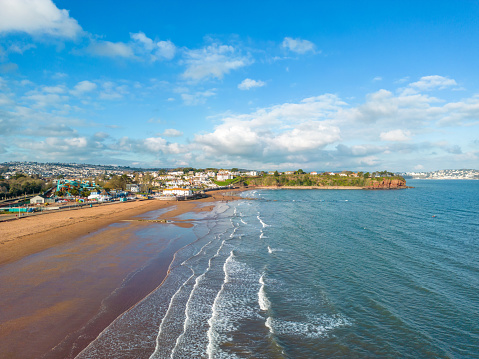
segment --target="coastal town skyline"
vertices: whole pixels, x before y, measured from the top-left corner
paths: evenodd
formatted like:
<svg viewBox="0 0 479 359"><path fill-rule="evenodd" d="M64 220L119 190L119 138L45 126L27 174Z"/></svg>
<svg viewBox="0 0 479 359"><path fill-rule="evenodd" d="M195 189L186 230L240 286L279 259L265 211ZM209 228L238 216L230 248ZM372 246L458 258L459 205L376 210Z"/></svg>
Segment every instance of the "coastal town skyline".
<svg viewBox="0 0 479 359"><path fill-rule="evenodd" d="M479 5L473 2L432 2L389 4L374 1L362 6L348 0L332 4L300 2L292 6L286 2L244 3L240 6L218 2L182 5L145 2L136 7L120 2L87 2L39 0L33 3L20 1L0 1L0 162L20 161L92 163L138 167L176 168L184 166L280 170L332 170L372 171L382 169L405 172L425 172L451 168L477 168L479 156L479 95L477 61L477 45Z"/></svg>

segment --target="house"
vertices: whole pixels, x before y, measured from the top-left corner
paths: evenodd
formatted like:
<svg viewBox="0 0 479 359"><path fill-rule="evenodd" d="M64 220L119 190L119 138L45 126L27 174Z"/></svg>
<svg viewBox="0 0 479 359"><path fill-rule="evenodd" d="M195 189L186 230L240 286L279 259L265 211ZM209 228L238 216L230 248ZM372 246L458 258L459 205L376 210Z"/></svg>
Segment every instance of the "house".
<svg viewBox="0 0 479 359"><path fill-rule="evenodd" d="M132 193L136 193L140 192L140 186L137 184L126 184L126 190L132 192Z"/></svg>
<svg viewBox="0 0 479 359"><path fill-rule="evenodd" d="M45 198L41 196L37 195L39 196L36 196L30 199L30 204L44 204L45 202Z"/></svg>
<svg viewBox="0 0 479 359"><path fill-rule="evenodd" d="M219 172L217 175L217 181L226 181L234 178L232 174L230 172L226 172L226 171L224 172Z"/></svg>
<svg viewBox="0 0 479 359"><path fill-rule="evenodd" d="M100 202L107 201L111 200L111 196L109 196L104 190L102 193L98 192L92 192L88 197L89 200L96 200Z"/></svg>
<svg viewBox="0 0 479 359"><path fill-rule="evenodd" d="M309 173L311 174L309 175L318 175L318 173L314 171Z"/></svg>
<svg viewBox="0 0 479 359"><path fill-rule="evenodd" d="M193 194L192 190L188 188L169 188L163 190L163 195L185 196L192 196Z"/></svg>

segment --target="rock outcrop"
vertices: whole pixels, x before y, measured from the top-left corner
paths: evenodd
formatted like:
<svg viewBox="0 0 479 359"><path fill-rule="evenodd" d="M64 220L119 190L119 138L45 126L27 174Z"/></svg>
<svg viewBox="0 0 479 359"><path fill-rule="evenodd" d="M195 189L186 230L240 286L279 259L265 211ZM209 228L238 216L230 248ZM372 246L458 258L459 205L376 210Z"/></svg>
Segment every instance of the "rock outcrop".
<svg viewBox="0 0 479 359"><path fill-rule="evenodd" d="M369 189L399 189L408 188L406 185L406 181L395 179L386 179L386 178L381 181L371 181L371 183L365 188Z"/></svg>

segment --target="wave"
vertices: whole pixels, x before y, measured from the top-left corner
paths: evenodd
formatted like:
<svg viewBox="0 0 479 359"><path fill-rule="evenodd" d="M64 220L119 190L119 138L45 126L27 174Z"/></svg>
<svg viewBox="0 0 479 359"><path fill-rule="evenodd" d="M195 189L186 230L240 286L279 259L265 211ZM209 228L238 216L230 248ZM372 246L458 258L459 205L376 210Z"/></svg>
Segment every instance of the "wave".
<svg viewBox="0 0 479 359"><path fill-rule="evenodd" d="M330 332L336 328L350 326L351 322L342 315L337 314L332 316L322 315L307 321L291 321L268 317L267 326L270 330L271 333L281 336L300 337L311 339L315 339L328 336Z"/></svg>
<svg viewBox="0 0 479 359"><path fill-rule="evenodd" d="M264 311L268 311L271 307L271 303L267 297L265 290L264 274L260 277L259 282L261 286L258 292L258 302L260 309Z"/></svg>
<svg viewBox="0 0 479 359"><path fill-rule="evenodd" d="M262 225L264 227L262 228L269 227L269 225L263 222L263 221L259 215L257 215L257 218Z"/></svg>
<svg viewBox="0 0 479 359"><path fill-rule="evenodd" d="M212 314L208 321L209 328L207 332L208 342L207 346L206 351L208 358L213 358L215 354L217 346L217 342L219 341L218 335L215 331L214 327L215 323L218 319L219 315L219 300L221 295L224 291L225 286L230 280L228 275L227 268L228 264L233 260L234 256L234 251L232 250L223 265L224 279L223 283L215 298L213 302L212 309Z"/></svg>

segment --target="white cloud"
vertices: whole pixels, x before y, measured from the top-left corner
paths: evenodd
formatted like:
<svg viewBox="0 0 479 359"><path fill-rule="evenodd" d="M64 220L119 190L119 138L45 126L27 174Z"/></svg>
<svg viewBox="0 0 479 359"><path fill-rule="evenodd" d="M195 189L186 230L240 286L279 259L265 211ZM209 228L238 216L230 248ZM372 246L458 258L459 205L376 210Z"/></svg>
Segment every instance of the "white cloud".
<svg viewBox="0 0 479 359"><path fill-rule="evenodd" d="M378 76L373 78L373 82L376 82L384 80L381 78L383 77Z"/></svg>
<svg viewBox="0 0 479 359"><path fill-rule="evenodd" d="M154 52L157 57L164 58L170 60L175 56L176 50L176 46L169 40L165 41L158 41L156 45L158 49Z"/></svg>
<svg viewBox="0 0 479 359"><path fill-rule="evenodd" d="M66 92L66 88L64 86L58 85L60 86L45 86L41 89L45 92L48 93L55 93L59 94L64 93Z"/></svg>
<svg viewBox="0 0 479 359"><path fill-rule="evenodd" d="M76 96L80 96L88 92L90 92L96 89L97 87L98 86L94 83L86 80L78 83L77 83L71 91L72 94Z"/></svg>
<svg viewBox="0 0 479 359"><path fill-rule="evenodd" d="M266 85L266 83L260 80L254 80L247 78L241 82L238 86L239 89L242 90L249 90L252 88L258 87L262 87Z"/></svg>
<svg viewBox="0 0 479 359"><path fill-rule="evenodd" d="M188 50L185 52L183 62L187 67L183 75L184 78L190 80L197 81L214 78L221 79L227 74L233 70L249 65L252 61L247 57L241 55L234 47L226 45L213 44L204 48L195 50Z"/></svg>
<svg viewBox="0 0 479 359"><path fill-rule="evenodd" d="M126 85L117 85L116 83L109 81L107 81L102 84L102 89L100 93L100 99L111 100L117 100L122 98L129 93L128 86Z"/></svg>
<svg viewBox="0 0 479 359"><path fill-rule="evenodd" d="M143 47L143 51L139 50L141 52L145 52L150 54L150 60L155 61L159 59L164 59L171 60L175 55L177 50L175 44L169 40L165 41L160 41L156 42L149 38L142 32L129 34L131 38Z"/></svg>
<svg viewBox="0 0 479 359"><path fill-rule="evenodd" d="M2 106L6 106L13 105L15 103L10 96L6 94L0 93L0 105Z"/></svg>
<svg viewBox="0 0 479 359"><path fill-rule="evenodd" d="M419 81L415 82L409 84L409 87L422 91L428 91L436 89L442 90L452 86L457 86L456 80L445 77L437 75L432 76L427 76L421 77Z"/></svg>
<svg viewBox="0 0 479 359"><path fill-rule="evenodd" d="M170 143L164 139L160 137L150 137L152 138L147 138L143 141L143 145L146 150L154 153L159 152L166 154L178 154L184 152L185 150L184 146L182 146L176 143Z"/></svg>
<svg viewBox="0 0 479 359"><path fill-rule="evenodd" d="M281 151L290 153L305 152L322 148L326 145L340 140L340 130L338 127L325 124L319 121L309 121L300 125L292 130L281 133L268 140L272 148L267 151Z"/></svg>
<svg viewBox="0 0 479 359"><path fill-rule="evenodd" d="M233 115L223 119L221 124L212 132L195 136L195 142L203 148L210 156L222 156L227 155L248 158L255 158L261 162L269 161L275 158L279 161L283 162L287 160L288 156L295 155L310 154L340 139L340 131L338 127L331 124L328 118L331 113L338 110L344 103L338 100L336 96L330 94L315 97L307 98L298 103L287 103L267 108L260 109L250 114Z"/></svg>
<svg viewBox="0 0 479 359"><path fill-rule="evenodd" d="M202 91L196 92L192 94L188 93L184 93L180 95L185 104L189 106L195 106L197 105L206 103L207 98L211 97L216 95L216 89L210 89L212 90Z"/></svg>
<svg viewBox="0 0 479 359"><path fill-rule="evenodd" d="M38 107L40 108L52 106L59 106L63 104L68 101L68 96L63 96L58 94L52 93L40 93L35 91L31 91L24 96L25 99L34 102L34 107Z"/></svg>
<svg viewBox="0 0 479 359"><path fill-rule="evenodd" d="M166 137L181 137L183 134L184 133L180 131L175 129L166 129L163 133L162 135Z"/></svg>
<svg viewBox="0 0 479 359"><path fill-rule="evenodd" d="M381 140L384 141L406 141L410 140L411 132L407 130L395 129L397 130L393 130L386 132L382 132L380 135Z"/></svg>
<svg viewBox="0 0 479 359"><path fill-rule="evenodd" d="M26 51L33 48L35 48L37 47L33 44L25 44L15 43L11 45L6 49L5 53L13 53L22 54Z"/></svg>
<svg viewBox="0 0 479 359"><path fill-rule="evenodd" d="M121 42L99 41L94 40L90 44L86 49L86 52L94 56L107 57L135 58L133 50L129 45Z"/></svg>
<svg viewBox="0 0 479 359"><path fill-rule="evenodd" d="M83 31L76 20L70 17L68 10L58 9L51 0L2 0L1 4L0 19L0 33L17 32L24 32L35 36L44 35L48 35L61 38L73 39L79 36Z"/></svg>
<svg viewBox="0 0 479 359"><path fill-rule="evenodd" d="M299 54L303 54L307 52L312 51L314 52L315 46L312 42L298 38L294 39L290 37L285 37L282 44L282 47Z"/></svg>
<svg viewBox="0 0 479 359"><path fill-rule="evenodd" d="M140 33L131 33L130 36L132 39L142 44L146 50L151 51L152 51L155 45L152 39L148 38L143 32L138 32Z"/></svg>

